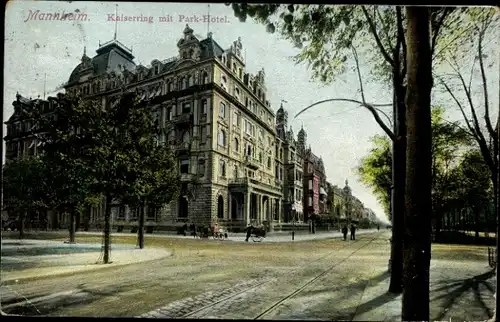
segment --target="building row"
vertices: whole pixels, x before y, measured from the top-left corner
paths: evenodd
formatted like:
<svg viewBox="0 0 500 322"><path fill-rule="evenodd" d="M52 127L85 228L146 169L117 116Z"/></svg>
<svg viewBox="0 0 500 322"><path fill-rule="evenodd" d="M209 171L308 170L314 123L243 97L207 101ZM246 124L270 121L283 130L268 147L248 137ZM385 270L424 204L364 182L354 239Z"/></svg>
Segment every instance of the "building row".
<svg viewBox="0 0 500 322"><path fill-rule="evenodd" d="M132 51L116 39L99 46L94 57L87 56L85 48L80 63L74 69L64 87L67 95L79 95L98 104L113 104L124 91L137 93L140 98L150 102L151 110L162 130L160 141L176 151L180 178L179 197L160 209L147 209L146 226L169 230L190 222L198 224L217 224L231 231L243 230L248 224L264 224L270 229L285 229L291 224L300 227L308 227L310 220L321 216L345 216L348 207L354 207L356 198L347 197L346 190L337 191L327 181L323 160L307 146L307 133L302 127L296 138L288 122L288 114L282 104L275 114L268 99L264 68L255 75L247 73L240 38L225 50L208 34L206 39L199 40L187 24L182 37L177 43L178 55L166 60L153 60L150 66L135 65ZM50 97L46 100L25 98L18 94L13 104L15 112L7 122L6 149L6 162L20 156L35 155L41 152L42 148L33 131L34 120L28 120L22 111L33 105L48 112L58 107L58 97ZM115 200L112 211L115 226L133 226L137 224L138 212ZM104 207L90 208L85 218L77 219L79 225L91 228L102 224ZM60 227L67 224L68 216L49 210L49 227Z"/></svg>

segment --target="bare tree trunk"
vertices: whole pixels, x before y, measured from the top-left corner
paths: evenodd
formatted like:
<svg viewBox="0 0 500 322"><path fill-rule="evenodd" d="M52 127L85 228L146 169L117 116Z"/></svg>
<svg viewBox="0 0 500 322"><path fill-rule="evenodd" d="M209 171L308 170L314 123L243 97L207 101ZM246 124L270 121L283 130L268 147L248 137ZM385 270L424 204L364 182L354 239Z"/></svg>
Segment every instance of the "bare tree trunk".
<svg viewBox="0 0 500 322"><path fill-rule="evenodd" d="M71 210L70 213L69 233L70 236L69 241L71 243L75 243L76 227L76 215L74 210Z"/></svg>
<svg viewBox="0 0 500 322"><path fill-rule="evenodd" d="M138 236L138 240L139 248L142 249L144 248L144 232L145 212L145 202L144 200L139 204L141 204L139 218Z"/></svg>
<svg viewBox="0 0 500 322"><path fill-rule="evenodd" d="M432 187L431 176L432 161L431 114L432 62L430 43L430 23L429 8L423 7L406 7L407 29L406 33L407 45L407 76L408 84L406 98L407 149L405 202L406 206L405 221L403 281L402 316L402 321L428 321L430 316L429 307L429 273L431 253L431 220L432 204L431 191Z"/></svg>
<svg viewBox="0 0 500 322"><path fill-rule="evenodd" d="M103 260L104 264L106 264L110 263L110 259L111 233L111 227L110 223L111 219L111 195L108 193L106 196L105 212L104 221L104 251Z"/></svg>
<svg viewBox="0 0 500 322"><path fill-rule="evenodd" d="M18 225L19 229L19 239L23 239L24 237L24 227L26 215L26 210L25 212L24 210L20 212L19 217L19 221Z"/></svg>

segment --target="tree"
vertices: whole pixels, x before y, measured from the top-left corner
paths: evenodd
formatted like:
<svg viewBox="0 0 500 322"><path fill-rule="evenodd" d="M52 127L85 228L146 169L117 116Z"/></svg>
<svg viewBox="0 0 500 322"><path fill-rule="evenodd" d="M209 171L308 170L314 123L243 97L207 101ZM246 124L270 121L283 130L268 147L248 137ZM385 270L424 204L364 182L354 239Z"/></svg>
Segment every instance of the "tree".
<svg viewBox="0 0 500 322"><path fill-rule="evenodd" d="M430 10L425 7L406 7L407 26L407 88L405 102L407 110L406 114L407 134L405 208L405 225L403 275L402 319L406 321L423 320L429 320L429 275L431 252L431 215L432 210L431 195L432 184L431 179L432 158L431 117L432 61L430 25Z"/></svg>
<svg viewBox="0 0 500 322"><path fill-rule="evenodd" d="M146 206L157 208L168 203L178 194L179 180L175 156L169 147L161 143L161 130L158 122L154 120L150 105L145 102L137 102L134 95L126 95L116 107L122 117L126 117L126 122L123 120L117 124L119 136L119 149L130 152L128 156L134 163L129 169L127 175L127 186L121 199L140 211L139 217L138 244L140 248L144 248L144 211Z"/></svg>
<svg viewBox="0 0 500 322"><path fill-rule="evenodd" d="M46 203L50 208L70 214L70 242L75 243L76 221L78 215L81 219L88 205L97 205L99 201L97 193L92 189L95 184L95 179L89 176L88 163L81 159L85 154L92 135L88 129L89 124L95 110L91 109L91 105L83 103L76 99L72 99L66 96L59 95L57 102L52 104L52 109L48 111L35 104L28 112L30 118L36 121L34 131L38 139L43 144L40 159L51 172L46 174L47 189L44 195Z"/></svg>
<svg viewBox="0 0 500 322"><path fill-rule="evenodd" d="M393 229L391 256L392 262L390 292L401 293L402 253L402 239L404 204L404 187L406 139L405 128L405 95L406 59L407 55L404 26L405 16L400 7L352 6L302 5L280 5L276 4L252 5L245 3L232 3L234 14L243 22L249 16L264 24L269 32L279 31L285 38L292 42L303 51L295 57L296 63L307 62L312 69L314 79L326 84L330 83L347 70L345 64L353 46L364 49L364 54L372 58L373 66L371 72L374 78L383 79L389 83L394 90L393 107L394 128L393 132L383 123L376 110L364 102L364 96L361 87L362 105L371 111L377 122L394 142L394 186ZM439 42L442 29L452 29L458 22L447 24L447 19L454 10L454 8L431 8L432 36L432 53Z"/></svg>
<svg viewBox="0 0 500 322"><path fill-rule="evenodd" d="M32 210L43 209L47 208L45 195L47 191L46 176L49 172L46 166L40 158L35 155L30 157L21 157L7 163L3 167L3 193L4 203L9 210L17 212L18 218L18 226L20 239L24 238L24 226L27 213Z"/></svg>
<svg viewBox="0 0 500 322"><path fill-rule="evenodd" d="M479 146L484 160L490 169L491 179L495 196L497 189L497 162L495 157L498 153L498 123L495 127L489 113L494 103L489 93L488 70L492 68L498 56L492 47L487 45L498 38L498 28L500 20L494 9L489 10L482 8L476 8L470 16L469 27L473 32L473 37L464 41L459 48L446 49L445 61L454 73L443 75L436 75L439 81L440 89L449 95L460 110L466 126ZM479 73L480 77L479 86L474 86L475 75ZM464 72L462 66L472 66L468 75ZM484 111L482 122L479 116L480 111ZM498 202L495 198L495 210Z"/></svg>
<svg viewBox="0 0 500 322"><path fill-rule="evenodd" d="M444 115L445 109L439 106L434 106L431 112L432 145L431 150L433 163L432 170L432 195L433 213L435 217L436 226L436 234L438 234L440 229L439 224L443 214L440 210L445 209L449 206L445 200L451 192L447 190L447 186L451 186L455 179L451 168L458 159L464 149L468 149L472 148L471 133L462 127L458 121L454 122L450 122L446 120ZM390 140L386 137L377 135L372 138L373 147L367 156L362 159L360 164L356 170L362 182L372 189L372 191L379 201L384 207L390 218L389 207L390 209L390 196L388 192L392 185L391 175L392 169L392 153L390 145Z"/></svg>

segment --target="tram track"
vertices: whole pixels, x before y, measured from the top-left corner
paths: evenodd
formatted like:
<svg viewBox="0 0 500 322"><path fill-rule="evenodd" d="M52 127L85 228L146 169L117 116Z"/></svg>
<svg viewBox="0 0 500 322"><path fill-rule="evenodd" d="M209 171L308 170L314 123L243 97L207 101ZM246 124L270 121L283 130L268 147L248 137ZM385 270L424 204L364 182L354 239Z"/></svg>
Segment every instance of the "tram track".
<svg viewBox="0 0 500 322"><path fill-rule="evenodd" d="M276 301L266 309L262 311L251 319L256 320L260 319L287 301L291 299L308 287L312 285L323 277L329 274L333 268L345 262L357 253L377 239L378 239L378 234L367 242L364 243L359 247L345 257L331 265L297 288L285 296ZM198 313L211 309L218 305L227 301L233 300L238 296L252 291L260 287L273 282L277 279L267 279L249 288L230 295L230 296L191 311L177 318L191 318ZM333 255L338 254L339 251L351 245L347 244L315 259L308 262L309 265L323 260ZM304 268L300 267L295 269L294 275Z"/></svg>

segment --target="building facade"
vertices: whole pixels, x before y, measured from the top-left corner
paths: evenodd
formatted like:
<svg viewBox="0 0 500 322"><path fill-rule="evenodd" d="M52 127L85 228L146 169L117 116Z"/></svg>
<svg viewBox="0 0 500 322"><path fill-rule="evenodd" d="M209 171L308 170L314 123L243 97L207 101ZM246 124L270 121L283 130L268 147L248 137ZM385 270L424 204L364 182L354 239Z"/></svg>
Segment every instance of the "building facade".
<svg viewBox="0 0 500 322"><path fill-rule="evenodd" d="M156 119L162 130L160 141L176 151L181 184L179 197L160 209L146 209L146 226L151 229L172 230L189 222L199 225L211 225L216 223L230 231L240 231L250 224L264 224L270 231L274 227L281 228L288 223L305 223L314 215L321 215L331 211L326 196L326 176L322 159L305 146L307 137L304 129L300 129L296 141L292 128L288 128L288 116L282 105L275 115L267 97L266 76L263 68L255 76L247 72L240 38L225 50L208 34L206 39L198 39L187 24L177 44L178 55L165 60L153 60L150 66L136 65L131 50L115 39L99 46L94 57L88 57L85 48L81 61L72 72L64 88L67 95L79 96L99 104L114 104L124 92L134 92L142 100L147 100ZM46 100L25 98L18 94L13 104L15 112L7 122L6 149L6 161L25 155L37 155L41 150L41 145L33 134L32 129L34 120L27 119L23 112L24 108L38 106L48 112L58 106L58 97L50 97ZM132 209L116 200L111 208L115 227L133 227L138 225L138 209ZM104 208L89 208L86 218L76 220L98 228L102 225ZM68 215L52 213L53 228L60 228L68 223Z"/></svg>
<svg viewBox="0 0 500 322"><path fill-rule="evenodd" d="M209 34L206 39L201 40L194 36L193 30L187 26L177 44L179 55L162 61L153 60L150 66L135 65L131 50L115 39L100 46L92 58L88 57L85 49L80 63L71 74L65 88L67 95L79 95L100 104L113 104L123 91L134 92L142 99L150 101L151 109L162 129L161 142L169 145L177 152L181 179L180 196L162 209L148 211L148 225L176 227L189 221L198 224L212 224L216 222L232 230L243 229L248 223L263 223L271 227L274 222L280 222L282 211L282 186L275 173L275 115L266 96L265 73L263 69L255 76L245 71L241 40L237 40L225 51ZM118 225L134 224L138 214L117 201L113 213ZM17 142L17 149L31 148L31 142L21 146ZM15 139L6 146L14 153Z"/></svg>
<svg viewBox="0 0 500 322"><path fill-rule="evenodd" d="M297 145L292 128L288 128L288 114L284 109L282 103L276 114L276 155L278 156L277 163L277 173L284 174L280 177L283 181L283 221L286 223L291 223L299 224L304 222L303 201L303 159L297 150Z"/></svg>

